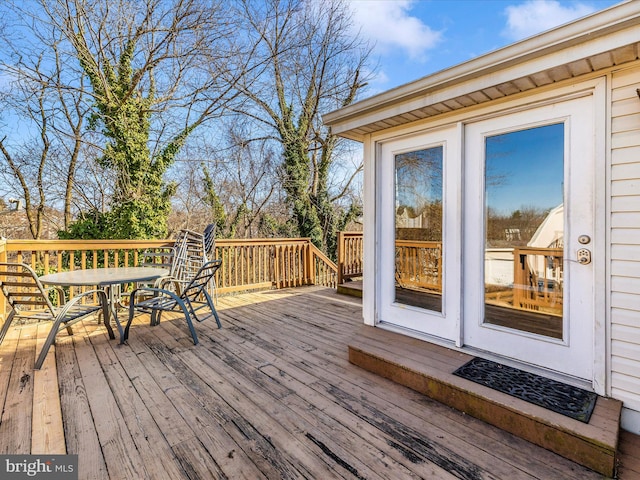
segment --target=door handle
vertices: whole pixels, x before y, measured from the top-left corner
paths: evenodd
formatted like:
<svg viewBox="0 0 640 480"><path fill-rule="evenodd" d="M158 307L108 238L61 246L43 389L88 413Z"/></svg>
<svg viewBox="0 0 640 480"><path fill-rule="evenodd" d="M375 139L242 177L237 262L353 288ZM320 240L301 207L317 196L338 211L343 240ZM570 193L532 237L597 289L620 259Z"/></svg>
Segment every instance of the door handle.
<svg viewBox="0 0 640 480"><path fill-rule="evenodd" d="M581 248L577 250L577 262L583 265L586 265L591 263L591 251L585 248Z"/></svg>

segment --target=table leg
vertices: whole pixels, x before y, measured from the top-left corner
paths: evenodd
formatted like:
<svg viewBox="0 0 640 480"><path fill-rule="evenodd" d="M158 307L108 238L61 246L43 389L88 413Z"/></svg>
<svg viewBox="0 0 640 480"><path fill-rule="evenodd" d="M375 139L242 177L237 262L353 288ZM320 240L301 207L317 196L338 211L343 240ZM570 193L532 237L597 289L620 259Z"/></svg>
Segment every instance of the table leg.
<svg viewBox="0 0 640 480"><path fill-rule="evenodd" d="M105 287L107 293L109 306L111 313L110 317L113 317L114 320L119 333L121 344L124 333L124 331L120 322L117 315L117 310L115 297L113 289L113 285L109 285ZM110 319L105 319L105 323L110 322Z"/></svg>

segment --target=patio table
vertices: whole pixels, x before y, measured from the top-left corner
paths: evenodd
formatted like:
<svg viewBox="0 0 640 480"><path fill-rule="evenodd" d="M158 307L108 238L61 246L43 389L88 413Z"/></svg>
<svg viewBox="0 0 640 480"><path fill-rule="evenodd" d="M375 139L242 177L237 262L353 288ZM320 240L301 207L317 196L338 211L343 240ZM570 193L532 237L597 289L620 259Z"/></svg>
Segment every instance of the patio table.
<svg viewBox="0 0 640 480"><path fill-rule="evenodd" d="M148 267L128 267L116 268L111 267L107 268L100 268L69 271L49 274L38 277L42 284L62 286L95 286L104 288L108 298L109 306L110 310L119 332L121 342L122 342L124 331L117 316L116 300L114 292L114 287L124 284L130 283L154 281L162 277L169 275L169 270L164 268ZM110 328L110 318L106 318L105 322Z"/></svg>

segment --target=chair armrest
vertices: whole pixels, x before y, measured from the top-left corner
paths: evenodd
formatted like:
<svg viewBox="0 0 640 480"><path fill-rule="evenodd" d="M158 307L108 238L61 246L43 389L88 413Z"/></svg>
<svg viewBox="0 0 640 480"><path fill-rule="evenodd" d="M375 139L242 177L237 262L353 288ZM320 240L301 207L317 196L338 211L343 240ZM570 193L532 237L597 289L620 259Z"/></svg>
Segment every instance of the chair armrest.
<svg viewBox="0 0 640 480"><path fill-rule="evenodd" d="M162 288L150 287L140 287L133 290L129 295L129 305L132 310L135 306L135 301L137 296L141 293L153 293L154 297L163 296L167 296L180 303L183 303L183 300L175 293L171 291Z"/></svg>
<svg viewBox="0 0 640 480"><path fill-rule="evenodd" d="M49 287L45 287L44 286L43 291L48 294L49 292L54 291L57 293L57 305L58 307L63 306L66 302L66 295L63 288L59 286L51 286Z"/></svg>
<svg viewBox="0 0 640 480"><path fill-rule="evenodd" d="M180 295L182 291L182 286L186 285L189 281L182 280L170 275L169 276L159 277L154 283L153 288L164 290L168 290L166 286L171 283L173 284L176 294Z"/></svg>

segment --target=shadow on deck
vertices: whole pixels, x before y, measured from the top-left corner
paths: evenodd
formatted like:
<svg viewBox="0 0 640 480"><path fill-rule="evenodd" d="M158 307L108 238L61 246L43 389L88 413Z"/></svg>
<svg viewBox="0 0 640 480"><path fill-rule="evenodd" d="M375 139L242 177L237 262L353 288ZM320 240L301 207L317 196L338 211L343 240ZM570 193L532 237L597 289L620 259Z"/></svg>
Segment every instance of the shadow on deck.
<svg viewBox="0 0 640 480"><path fill-rule="evenodd" d="M14 327L0 347L0 388L4 407L0 424L0 451L5 454L78 453L80 479L180 479L375 478L500 479L594 479L603 477L560 456L349 363L347 347L362 326L360 302L323 288L310 287L221 297L218 302L223 328L219 330L211 320L196 325L201 343L194 347L183 319L164 319L158 327L149 327L148 318L140 317L133 325L128 346L109 340L103 326L87 320L77 326L75 336L60 335L42 370L33 372L36 349L48 326ZM621 478L627 480L640 470L631 453L623 457ZM638 444L623 442L623 447L633 453Z"/></svg>

